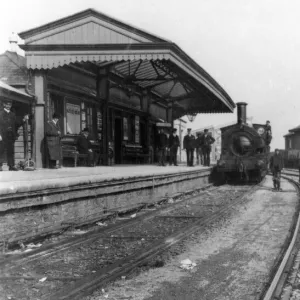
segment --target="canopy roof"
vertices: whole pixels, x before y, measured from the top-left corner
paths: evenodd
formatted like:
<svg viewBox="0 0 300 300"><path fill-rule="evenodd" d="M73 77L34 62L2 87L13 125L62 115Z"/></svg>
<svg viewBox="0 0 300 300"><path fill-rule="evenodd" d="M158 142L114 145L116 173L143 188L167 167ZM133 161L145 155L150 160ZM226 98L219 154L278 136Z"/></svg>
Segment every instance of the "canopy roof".
<svg viewBox="0 0 300 300"><path fill-rule="evenodd" d="M235 104L224 90L211 76L175 44L166 40L98 12L91 8L82 12L18 34L25 40L25 45L19 46L26 51L27 67L31 69L50 69L70 65L86 71L91 76L96 76L97 69L110 66L110 80L117 84L125 85L138 92L149 91L160 105L168 106L172 105L174 119L189 113L213 113L232 112Z"/></svg>
<svg viewBox="0 0 300 300"><path fill-rule="evenodd" d="M297 126L297 127L290 129L289 130L290 133L299 132L300 130L300 125Z"/></svg>
<svg viewBox="0 0 300 300"><path fill-rule="evenodd" d="M2 98L3 99L8 99L26 103L30 103L32 101L33 97L30 95L7 84L1 81L0 82L0 102Z"/></svg>

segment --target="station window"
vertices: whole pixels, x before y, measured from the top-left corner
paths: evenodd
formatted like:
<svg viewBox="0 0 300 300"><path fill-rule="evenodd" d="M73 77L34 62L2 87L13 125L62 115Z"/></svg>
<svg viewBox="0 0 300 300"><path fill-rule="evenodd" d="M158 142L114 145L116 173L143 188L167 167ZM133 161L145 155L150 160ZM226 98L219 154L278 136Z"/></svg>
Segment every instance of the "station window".
<svg viewBox="0 0 300 300"><path fill-rule="evenodd" d="M85 129L83 128L88 128L91 134L93 131L93 109L92 105L89 104L84 102L81 102L81 130Z"/></svg>

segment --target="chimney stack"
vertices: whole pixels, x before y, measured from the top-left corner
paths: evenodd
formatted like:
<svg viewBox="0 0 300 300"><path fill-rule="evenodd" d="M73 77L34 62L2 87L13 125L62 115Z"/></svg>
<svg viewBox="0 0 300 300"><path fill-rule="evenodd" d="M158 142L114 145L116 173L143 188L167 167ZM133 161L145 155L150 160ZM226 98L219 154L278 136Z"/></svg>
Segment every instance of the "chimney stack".
<svg viewBox="0 0 300 300"><path fill-rule="evenodd" d="M12 34L9 38L10 48L10 50L8 51L13 52L17 52L17 46L18 48L17 42L18 44L18 38L17 33L16 35L13 31Z"/></svg>
<svg viewBox="0 0 300 300"><path fill-rule="evenodd" d="M235 104L237 104L237 120L238 124L246 124L247 122L247 111L246 109L247 103L243 102L239 102Z"/></svg>

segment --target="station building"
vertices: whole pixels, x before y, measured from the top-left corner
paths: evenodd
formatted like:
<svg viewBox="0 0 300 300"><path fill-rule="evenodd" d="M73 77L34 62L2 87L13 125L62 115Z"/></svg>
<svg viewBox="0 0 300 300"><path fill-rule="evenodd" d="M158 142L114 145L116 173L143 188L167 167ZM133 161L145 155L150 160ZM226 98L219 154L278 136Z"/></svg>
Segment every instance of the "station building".
<svg viewBox="0 0 300 300"><path fill-rule="evenodd" d="M284 134L285 142L285 150L292 150L290 149L300 150L300 125L296 127L289 130L289 134L288 132L285 136Z"/></svg>
<svg viewBox="0 0 300 300"><path fill-rule="evenodd" d="M101 157L100 164L107 165L111 163L120 164L134 161L135 155L142 157L152 156L156 158L156 122L172 123L186 114L209 113L228 113L233 112L235 105L229 96L218 83L176 44L117 20L92 9L87 10L18 34L24 40L24 44L19 45L25 52L24 65L19 66L20 70L24 70L25 93L31 97L28 106L33 109L32 128L32 156L36 163L36 168L47 167L47 161L43 148L45 133L45 125L51 118L54 111L62 116L60 123L65 141L79 134L83 128L88 127Z"/></svg>

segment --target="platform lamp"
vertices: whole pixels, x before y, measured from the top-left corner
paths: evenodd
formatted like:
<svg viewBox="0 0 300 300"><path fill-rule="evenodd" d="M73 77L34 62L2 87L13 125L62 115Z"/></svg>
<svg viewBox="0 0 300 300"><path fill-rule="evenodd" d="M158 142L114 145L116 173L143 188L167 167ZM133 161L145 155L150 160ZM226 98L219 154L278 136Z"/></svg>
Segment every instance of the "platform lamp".
<svg viewBox="0 0 300 300"><path fill-rule="evenodd" d="M189 121L192 122L194 121L197 115L197 113L190 113L186 115Z"/></svg>

